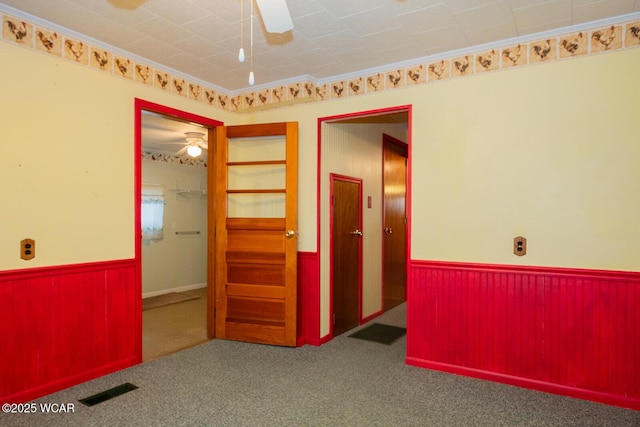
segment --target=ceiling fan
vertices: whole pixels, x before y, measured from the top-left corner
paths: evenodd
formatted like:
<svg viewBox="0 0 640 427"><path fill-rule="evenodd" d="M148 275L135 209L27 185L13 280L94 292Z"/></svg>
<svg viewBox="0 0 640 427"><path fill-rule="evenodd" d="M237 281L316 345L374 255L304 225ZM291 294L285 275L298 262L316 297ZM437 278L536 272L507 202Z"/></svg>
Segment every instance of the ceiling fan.
<svg viewBox="0 0 640 427"><path fill-rule="evenodd" d="M293 22L287 5L285 0L255 0L267 32L272 33L284 33L293 29Z"/></svg>
<svg viewBox="0 0 640 427"><path fill-rule="evenodd" d="M185 145L180 150L175 153L176 157L182 155L186 152L189 156L194 157L198 157L202 153L202 149L208 149L208 145L205 139L205 134L200 132L185 132L185 141L177 142L159 142L154 145Z"/></svg>

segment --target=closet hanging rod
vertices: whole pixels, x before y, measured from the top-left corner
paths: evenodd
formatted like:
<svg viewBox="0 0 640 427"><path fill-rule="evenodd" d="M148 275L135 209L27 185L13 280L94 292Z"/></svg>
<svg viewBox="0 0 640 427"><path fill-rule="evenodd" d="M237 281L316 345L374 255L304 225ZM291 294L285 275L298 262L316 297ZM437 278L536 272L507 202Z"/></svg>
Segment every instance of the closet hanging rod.
<svg viewBox="0 0 640 427"><path fill-rule="evenodd" d="M192 231L176 231L175 234L178 235L189 235L200 234L200 231L195 231L196 230Z"/></svg>

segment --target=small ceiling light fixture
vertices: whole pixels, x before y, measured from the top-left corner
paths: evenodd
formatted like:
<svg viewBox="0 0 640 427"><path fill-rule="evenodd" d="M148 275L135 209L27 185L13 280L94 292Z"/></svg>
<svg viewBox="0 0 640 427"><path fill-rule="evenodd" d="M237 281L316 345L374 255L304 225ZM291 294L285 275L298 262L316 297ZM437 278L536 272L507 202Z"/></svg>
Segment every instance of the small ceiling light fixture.
<svg viewBox="0 0 640 427"><path fill-rule="evenodd" d="M189 145L186 148L187 154L192 157L198 157L202 152L202 147L207 148L207 144L203 140L204 134L199 132L185 132L186 139L185 137L186 141Z"/></svg>
<svg viewBox="0 0 640 427"><path fill-rule="evenodd" d="M202 153L202 149L197 145L189 145L187 149L187 154L192 157L197 157Z"/></svg>

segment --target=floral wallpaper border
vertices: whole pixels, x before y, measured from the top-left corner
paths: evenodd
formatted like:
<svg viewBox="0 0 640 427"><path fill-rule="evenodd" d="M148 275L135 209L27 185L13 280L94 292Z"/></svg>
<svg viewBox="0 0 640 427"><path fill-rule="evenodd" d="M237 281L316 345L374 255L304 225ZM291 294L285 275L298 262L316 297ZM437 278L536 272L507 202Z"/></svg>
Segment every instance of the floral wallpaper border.
<svg viewBox="0 0 640 427"><path fill-rule="evenodd" d="M316 102L357 96L480 74L484 73L608 52L640 46L640 20L620 23L517 44L506 44L502 47L420 63L402 68L392 69L326 83L304 81L236 94L225 93L136 61L130 58L116 54L83 40L71 37L11 15L3 14L1 40L51 55L111 74L203 103L215 108L240 113L287 106L305 102Z"/></svg>
<svg viewBox="0 0 640 427"><path fill-rule="evenodd" d="M200 167L207 167L207 162L200 158L194 158L187 156L178 156L170 154L160 153L155 153L144 151L143 150L142 155L142 159L147 159L153 161L171 164Z"/></svg>

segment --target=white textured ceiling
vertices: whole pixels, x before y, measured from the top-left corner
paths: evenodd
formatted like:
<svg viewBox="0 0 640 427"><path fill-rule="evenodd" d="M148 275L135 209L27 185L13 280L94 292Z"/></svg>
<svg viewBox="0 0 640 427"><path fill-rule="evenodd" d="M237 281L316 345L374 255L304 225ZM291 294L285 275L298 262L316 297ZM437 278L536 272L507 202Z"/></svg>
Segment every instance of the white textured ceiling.
<svg viewBox="0 0 640 427"><path fill-rule="evenodd" d="M387 65L513 38L591 22L640 11L640 0L286 0L295 26L292 31L280 35L266 33L257 18L254 33L254 69L257 86L307 76L317 81ZM239 64L237 57L240 41L240 0L1 0L4 4L59 26L74 31L229 91L239 91L248 87L249 61ZM243 0L245 4L244 46L249 56L249 0Z"/></svg>

